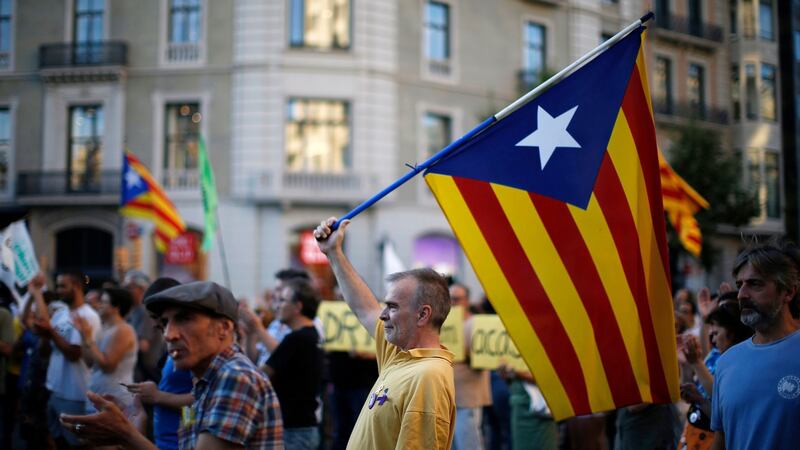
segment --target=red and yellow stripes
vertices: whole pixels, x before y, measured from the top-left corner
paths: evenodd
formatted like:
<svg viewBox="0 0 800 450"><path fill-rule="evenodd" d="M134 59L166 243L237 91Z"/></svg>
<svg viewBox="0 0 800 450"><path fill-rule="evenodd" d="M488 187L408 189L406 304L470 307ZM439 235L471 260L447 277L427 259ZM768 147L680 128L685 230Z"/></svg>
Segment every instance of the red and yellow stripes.
<svg viewBox="0 0 800 450"><path fill-rule="evenodd" d="M694 255L699 256L702 245L702 237L698 222L694 216L699 210L709 208L709 203L682 178L677 174L663 157L663 155L659 154L660 174L664 207L670 222L678 235L681 242L685 249Z"/></svg>
<svg viewBox="0 0 800 450"><path fill-rule="evenodd" d="M120 209L121 214L150 221L155 224L154 240L157 250L161 252L165 252L170 241L185 231L186 226L173 203L169 199L164 191L151 175L147 169L133 154L126 152L125 156L128 161L129 169L135 171L147 186L147 190L132 200L123 205Z"/></svg>
<svg viewBox="0 0 800 450"><path fill-rule="evenodd" d="M587 210L536 194L505 186L464 178L429 173L425 177L494 305L537 380L556 419L606 410L643 402L672 402L678 399L678 376L665 235L654 128L643 79L638 69L633 71Z"/></svg>

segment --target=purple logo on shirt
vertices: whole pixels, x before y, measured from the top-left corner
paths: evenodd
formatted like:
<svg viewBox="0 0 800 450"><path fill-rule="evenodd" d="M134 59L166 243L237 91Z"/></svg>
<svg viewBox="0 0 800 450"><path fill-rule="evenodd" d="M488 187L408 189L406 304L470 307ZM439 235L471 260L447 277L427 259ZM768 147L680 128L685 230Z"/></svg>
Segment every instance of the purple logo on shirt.
<svg viewBox="0 0 800 450"><path fill-rule="evenodd" d="M388 388L385 388L381 391L379 388L380 396L377 392L373 392L370 397L368 406L369 410L373 408L376 402L377 402L379 406L383 405L386 400L388 400Z"/></svg>

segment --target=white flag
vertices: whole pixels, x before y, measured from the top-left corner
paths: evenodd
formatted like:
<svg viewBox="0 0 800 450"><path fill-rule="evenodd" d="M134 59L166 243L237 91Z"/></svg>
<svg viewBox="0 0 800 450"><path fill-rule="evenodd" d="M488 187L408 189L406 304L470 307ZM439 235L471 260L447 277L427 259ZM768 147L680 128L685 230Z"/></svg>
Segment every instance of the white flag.
<svg viewBox="0 0 800 450"><path fill-rule="evenodd" d="M3 231L3 242L4 252L7 247L11 252L13 259L14 271L16 282L19 287L25 287L34 277L39 272L39 268L33 244L24 221L20 220L13 223Z"/></svg>
<svg viewBox="0 0 800 450"><path fill-rule="evenodd" d="M0 247L0 281L6 285L20 304L24 304L24 297L20 291L25 289L30 281L39 271L39 266L36 258L36 254L31 239L24 221L20 220L11 224L0 232L2 243Z"/></svg>
<svg viewBox="0 0 800 450"><path fill-rule="evenodd" d="M382 245L382 263L384 276L394 273L405 271L406 267L400 258L390 240L386 239Z"/></svg>

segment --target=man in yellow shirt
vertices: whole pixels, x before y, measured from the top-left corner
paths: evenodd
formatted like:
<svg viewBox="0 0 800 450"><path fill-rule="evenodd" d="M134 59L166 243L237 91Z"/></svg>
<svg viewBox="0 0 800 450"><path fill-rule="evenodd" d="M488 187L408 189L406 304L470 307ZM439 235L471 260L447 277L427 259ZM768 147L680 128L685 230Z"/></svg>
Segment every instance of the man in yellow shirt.
<svg viewBox="0 0 800 450"><path fill-rule="evenodd" d="M450 449L453 438L456 414L452 364L453 354L440 345L439 332L451 308L447 284L444 278L431 269L418 269L392 274L387 277L389 288L383 309L375 296L344 254L342 245L349 220L344 220L336 231L330 230L336 219L330 218L321 222L314 232L320 248L327 256L345 299L361 323L376 340L376 354L379 376L361 411L348 443L348 449Z"/></svg>

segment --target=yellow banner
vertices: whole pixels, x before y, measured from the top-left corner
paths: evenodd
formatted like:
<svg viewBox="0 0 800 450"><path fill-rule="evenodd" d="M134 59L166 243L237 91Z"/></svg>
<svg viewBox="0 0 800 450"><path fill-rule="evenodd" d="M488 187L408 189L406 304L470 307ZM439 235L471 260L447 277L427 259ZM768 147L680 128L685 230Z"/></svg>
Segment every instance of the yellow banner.
<svg viewBox="0 0 800 450"><path fill-rule="evenodd" d="M470 351L470 365L474 368L496 369L502 361L508 366L518 370L530 371L522 358L497 315L473 315L472 320L472 329Z"/></svg>
<svg viewBox="0 0 800 450"><path fill-rule="evenodd" d="M319 307L317 315L321 319L325 336L324 348L328 351L349 351L353 350L363 352L375 353L375 345L374 340L367 331L360 323L355 315L344 301L322 301Z"/></svg>
<svg viewBox="0 0 800 450"><path fill-rule="evenodd" d="M465 360L464 312L462 306L452 306L450 311L442 327L440 335L440 343L454 353L454 362L461 362Z"/></svg>
<svg viewBox="0 0 800 450"><path fill-rule="evenodd" d="M374 340L360 323L355 315L344 301L322 301L318 310L318 316L322 322L325 336L324 348L328 351L352 351L366 352L374 354L375 350ZM465 360L464 329L464 310L458 306L453 306L441 330L441 343L455 354L455 361L459 362Z"/></svg>

